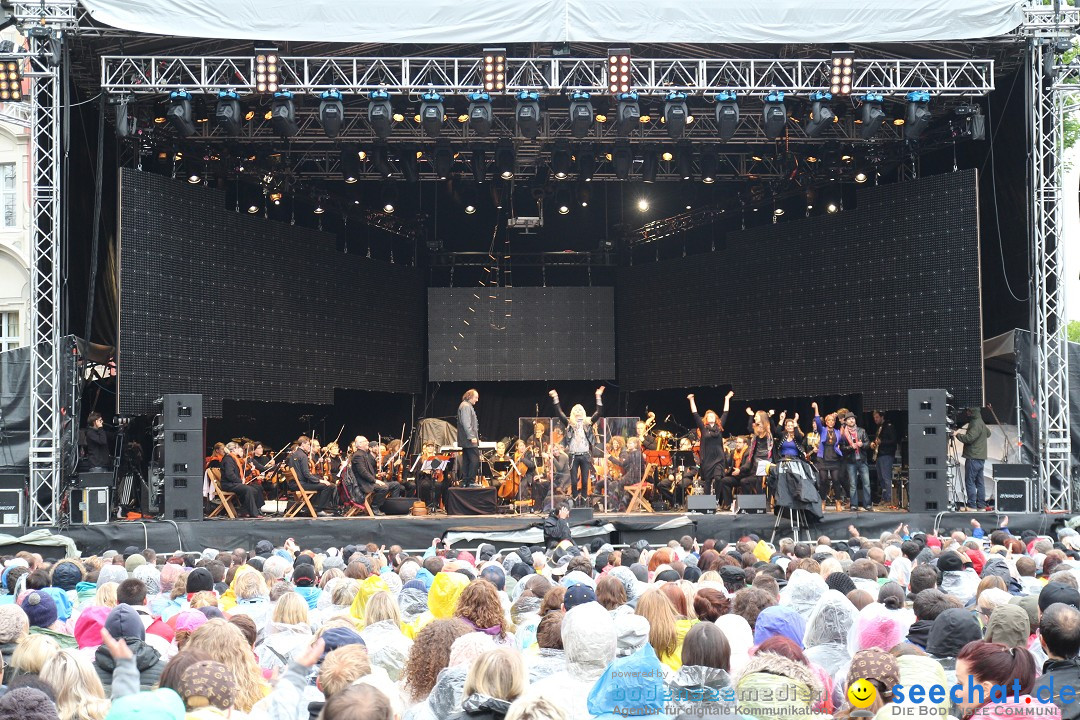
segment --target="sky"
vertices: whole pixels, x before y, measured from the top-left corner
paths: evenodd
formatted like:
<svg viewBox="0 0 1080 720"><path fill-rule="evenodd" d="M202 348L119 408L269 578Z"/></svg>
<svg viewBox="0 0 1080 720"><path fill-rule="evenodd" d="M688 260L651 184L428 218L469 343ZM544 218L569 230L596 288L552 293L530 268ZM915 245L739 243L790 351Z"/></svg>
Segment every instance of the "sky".
<svg viewBox="0 0 1080 720"><path fill-rule="evenodd" d="M1065 272L1067 281L1066 288L1066 303L1068 320L1080 320L1080 191L1080 148L1074 146L1066 154L1068 164L1063 187L1063 201L1062 238L1066 252Z"/></svg>

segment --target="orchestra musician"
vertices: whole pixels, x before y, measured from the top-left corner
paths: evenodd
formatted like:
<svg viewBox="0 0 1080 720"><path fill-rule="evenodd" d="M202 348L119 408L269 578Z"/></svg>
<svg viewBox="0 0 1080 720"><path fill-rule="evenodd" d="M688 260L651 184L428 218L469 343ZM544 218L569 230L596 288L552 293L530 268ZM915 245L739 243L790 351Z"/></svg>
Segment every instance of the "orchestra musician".
<svg viewBox="0 0 1080 720"><path fill-rule="evenodd" d="M441 464L441 460L436 459L436 446L432 443L425 443L422 448L420 471L417 476L417 497L426 503L432 513L437 512L441 505L447 489L450 485L450 479L447 472L433 469L423 470L423 463ZM505 445L503 444L504 458L505 456ZM509 463L509 458L505 458L505 462Z"/></svg>
<svg viewBox="0 0 1080 720"><path fill-rule="evenodd" d="M301 435L297 441L297 448L289 454L287 464L294 470L301 486L305 490L317 492L312 498L312 503L320 516L326 516L335 505L335 485L328 477L315 475L312 469L312 460L310 454L312 450L312 441L307 435Z"/></svg>
<svg viewBox="0 0 1080 720"><path fill-rule="evenodd" d="M603 414L602 396L605 389L602 385L596 391L595 396L596 410L592 416L587 417L583 406L579 404L573 405L569 419L561 408L558 393L554 390L548 391L554 402L554 408L558 414L567 424L563 439L563 444L570 458L571 492L580 500L584 500L588 493L588 483L592 465L591 453L595 443L594 424Z"/></svg>
<svg viewBox="0 0 1080 720"><path fill-rule="evenodd" d="M727 420L733 391L729 391L725 396L723 415L718 417L714 410L706 410L704 417L699 416L694 394L688 394L688 398L693 417L700 433L700 476L705 495L720 495L720 483L724 473L725 455L723 440L724 424Z"/></svg>
<svg viewBox="0 0 1080 720"><path fill-rule="evenodd" d="M535 507L540 507L547 492L547 487L545 483L537 481L537 465L536 458L531 447L524 441L520 439L515 444L513 462L519 466L524 465L525 471L519 479L519 498L523 500L532 499Z"/></svg>
<svg viewBox="0 0 1080 720"><path fill-rule="evenodd" d="M256 470L260 477L266 473L270 466L270 456L266 454L266 449L262 442L255 442L253 446L251 454L248 459Z"/></svg>
<svg viewBox="0 0 1080 720"><path fill-rule="evenodd" d="M553 441L549 458L555 491L559 495L565 495L569 493L570 487L570 459L565 449L560 441Z"/></svg>
<svg viewBox="0 0 1080 720"><path fill-rule="evenodd" d="M639 445L643 451L646 450L653 451L657 449L657 444L655 436L649 431L646 421L640 420L636 424L636 435Z"/></svg>
<svg viewBox="0 0 1080 720"><path fill-rule="evenodd" d="M463 485L468 486L474 484L480 465L479 434L477 415L474 408L480 396L476 389L469 389L464 394L458 408L457 419L457 442L462 449L460 470L459 474Z"/></svg>
<svg viewBox="0 0 1080 720"><path fill-rule="evenodd" d="M645 466L644 458L637 437L630 437L627 441L626 448L621 456L609 455L608 461L621 469L621 479L618 483L619 495L619 508L622 512L627 508L630 499L629 494L625 489L627 485L635 485L641 482Z"/></svg>
<svg viewBox="0 0 1080 720"><path fill-rule="evenodd" d="M689 438L680 438L677 457L680 461L668 475L662 477L656 484L656 488L660 495L671 508L679 507L685 501L686 489L692 485L694 477L698 474L698 465L694 455L692 444Z"/></svg>
<svg viewBox="0 0 1080 720"><path fill-rule="evenodd" d="M221 468L221 462L226 453L224 443L218 442L213 447L211 455L207 457L206 456L204 469L215 468Z"/></svg>
<svg viewBox="0 0 1080 720"><path fill-rule="evenodd" d="M385 446L378 444L372 448L373 457L375 457L378 467L376 488L374 498L374 504L381 509L384 505L387 497L402 497L404 493L404 486L401 480L403 472L402 442L395 438Z"/></svg>
<svg viewBox="0 0 1080 720"><path fill-rule="evenodd" d="M230 442L225 447L227 453L221 461L221 479L219 486L224 492L235 493L236 509L239 517L254 518L262 517L261 509L264 502L264 497L262 489L258 482L244 483L245 477L244 448L236 442Z"/></svg>
<svg viewBox="0 0 1080 720"><path fill-rule="evenodd" d="M748 457L748 444L745 436L736 436L734 440L734 447L727 457L724 474L721 483L721 491L719 501L719 509L725 511L733 507L735 496L745 483L748 491L754 480L753 474L747 471Z"/></svg>
<svg viewBox="0 0 1080 720"><path fill-rule="evenodd" d="M374 493L380 481L377 477L377 470L376 461L370 443L365 436L357 436L352 444L354 449L350 461L352 473L363 496L359 498L353 498L353 502L360 503L366 502L367 495ZM372 501L371 508L373 515L383 515L382 511Z"/></svg>

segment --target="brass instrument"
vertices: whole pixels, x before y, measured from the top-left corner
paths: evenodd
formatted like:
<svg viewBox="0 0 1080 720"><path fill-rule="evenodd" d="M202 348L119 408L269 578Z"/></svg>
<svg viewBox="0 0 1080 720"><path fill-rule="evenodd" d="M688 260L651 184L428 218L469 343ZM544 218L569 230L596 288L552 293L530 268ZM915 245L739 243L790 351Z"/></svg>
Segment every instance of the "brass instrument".
<svg viewBox="0 0 1080 720"><path fill-rule="evenodd" d="M665 451L673 449L673 436L671 432L665 430L663 431L659 431L656 435L656 449L659 451Z"/></svg>

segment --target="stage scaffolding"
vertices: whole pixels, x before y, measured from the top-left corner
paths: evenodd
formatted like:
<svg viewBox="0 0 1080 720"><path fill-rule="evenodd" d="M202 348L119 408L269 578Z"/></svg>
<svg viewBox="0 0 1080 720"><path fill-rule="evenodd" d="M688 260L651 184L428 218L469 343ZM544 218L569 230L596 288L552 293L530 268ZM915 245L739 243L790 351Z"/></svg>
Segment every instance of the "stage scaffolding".
<svg viewBox="0 0 1080 720"><path fill-rule="evenodd" d="M1080 10L1030 0L1023 25L1014 32L1027 46L1028 131L1031 157L1028 182L1031 197L1030 238L1034 268L1032 284L1032 324L1037 352L1036 412L1041 454L1037 460L1045 509L1068 512L1073 508L1065 343L1064 254L1060 239L1064 114L1080 107L1079 67L1059 63L1057 41L1072 41L1080 24ZM58 357L61 329L61 171L66 141L61 135L62 44L66 35L79 32L81 13L75 0L39 0L13 3L12 13L30 41L29 69L32 147L31 341L34 347L30 462L31 526L56 524L60 486ZM284 56L283 88L306 94L333 87L352 94L381 88L396 92L438 91L457 94L478 90L483 78L476 58L324 58ZM634 59L634 86L645 95L679 90L701 94L733 89L745 96L763 95L778 88L795 94L823 89L824 60ZM254 57L112 57L102 58L102 90L116 95L159 94L178 89L210 94L222 89L250 90ZM993 89L993 62L988 60L879 60L858 58L856 86L893 96L921 89L936 97L981 96ZM508 58L508 89L545 92L579 90L602 92L606 84L604 58ZM100 31L87 25L90 34Z"/></svg>

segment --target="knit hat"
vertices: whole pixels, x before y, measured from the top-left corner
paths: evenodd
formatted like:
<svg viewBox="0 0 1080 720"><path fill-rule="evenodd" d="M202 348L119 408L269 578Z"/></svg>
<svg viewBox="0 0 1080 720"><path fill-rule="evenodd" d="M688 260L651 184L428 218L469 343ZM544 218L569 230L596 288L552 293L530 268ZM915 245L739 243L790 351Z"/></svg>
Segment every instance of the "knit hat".
<svg viewBox="0 0 1080 720"><path fill-rule="evenodd" d="M20 687L8 692L0 698L0 720L58 720L58 713L55 705L45 693L35 688L27 687Z"/></svg>
<svg viewBox="0 0 1080 720"><path fill-rule="evenodd" d="M847 678L847 683L849 687L855 682L860 679L875 681L880 686L884 688L884 699L891 698L892 688L899 683L899 666L896 659L886 651L876 648L858 651L852 659Z"/></svg>
<svg viewBox="0 0 1080 720"><path fill-rule="evenodd" d="M105 620L104 627L114 638L135 638L139 640L145 640L145 629L139 616L133 608L122 602L111 610Z"/></svg>
<svg viewBox="0 0 1080 720"><path fill-rule="evenodd" d="M20 604L27 616L31 627L47 628L57 621L58 617L55 601L47 593L36 591L32 591L25 596Z"/></svg>
<svg viewBox="0 0 1080 720"><path fill-rule="evenodd" d="M211 706L223 710L229 710L233 705L235 693L235 679L233 673L223 664L212 661L200 661L185 669L180 680L178 690L188 710Z"/></svg>
<svg viewBox="0 0 1080 720"><path fill-rule="evenodd" d="M146 559L140 554L134 554L126 558L124 566L126 570L129 574L134 572L135 569L146 564Z"/></svg>
<svg viewBox="0 0 1080 720"><path fill-rule="evenodd" d="M29 630L29 622L27 614L20 606L12 604L0 605L0 643L9 643L16 642L27 634Z"/></svg>
<svg viewBox="0 0 1080 720"><path fill-rule="evenodd" d="M349 628L341 627L333 627L325 631L321 636L324 642L324 651L323 658L328 653L334 650L347 645L357 644L366 645L363 639L356 631Z"/></svg>
<svg viewBox="0 0 1080 720"><path fill-rule="evenodd" d="M140 553L140 549L136 546L128 546L123 550L123 555L125 559L129 557Z"/></svg>
<svg viewBox="0 0 1080 720"><path fill-rule="evenodd" d="M105 720L185 720L185 709L184 702L176 692L170 689L163 688L154 691L137 693L114 699Z"/></svg>
<svg viewBox="0 0 1080 720"><path fill-rule="evenodd" d="M856 588L855 584L848 574L843 572L833 572L826 579L826 584L829 589L836 590L845 595Z"/></svg>
<svg viewBox="0 0 1080 720"><path fill-rule="evenodd" d="M314 585L317 579L314 566L309 564L301 564L295 567L292 576L292 582L298 587L310 587Z"/></svg>
<svg viewBox="0 0 1080 720"><path fill-rule="evenodd" d="M83 610L76 621L73 633L80 649L89 648L96 648L102 644L101 631L110 612L110 608L102 606L90 606Z"/></svg>
<svg viewBox="0 0 1080 720"><path fill-rule="evenodd" d="M596 597L593 588L584 584L579 584L571 586L567 589L564 595L563 604L566 611L582 604L595 601Z"/></svg>
<svg viewBox="0 0 1080 720"><path fill-rule="evenodd" d="M83 574L79 566L72 562L68 561L62 561L54 567L52 574L52 583L53 585L66 591L70 590L74 590L76 585L83 579Z"/></svg>
<svg viewBox="0 0 1080 720"><path fill-rule="evenodd" d="M187 577L186 589L189 594L197 592L212 591L214 585L211 573L204 566L191 571Z"/></svg>
<svg viewBox="0 0 1080 720"><path fill-rule="evenodd" d="M272 553L274 548L272 543L267 540L259 540L255 545L255 550L254 548L255 555L262 556L268 556Z"/></svg>
<svg viewBox="0 0 1080 720"><path fill-rule="evenodd" d="M332 556L327 558L323 561L322 566L324 571L335 569L344 569L345 565L344 560L338 556Z"/></svg>
<svg viewBox="0 0 1080 720"><path fill-rule="evenodd" d="M943 572L952 571L959 571L963 570L963 558L957 553L952 551L948 551L941 554L938 559L937 566L939 570Z"/></svg>

